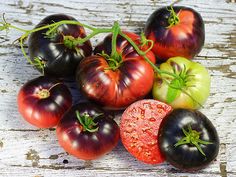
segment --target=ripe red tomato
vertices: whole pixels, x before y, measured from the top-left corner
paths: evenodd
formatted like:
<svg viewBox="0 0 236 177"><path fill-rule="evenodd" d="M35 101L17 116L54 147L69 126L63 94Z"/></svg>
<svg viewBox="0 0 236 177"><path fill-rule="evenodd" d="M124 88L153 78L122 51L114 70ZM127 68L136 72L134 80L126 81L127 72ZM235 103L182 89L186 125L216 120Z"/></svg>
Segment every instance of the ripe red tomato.
<svg viewBox="0 0 236 177"><path fill-rule="evenodd" d="M58 122L62 116L72 104L72 97L70 92L66 85L57 80L53 78L41 76L29 81L23 85L18 94L18 109L23 118L31 124L39 128L48 128L56 126Z"/></svg>
<svg viewBox="0 0 236 177"><path fill-rule="evenodd" d="M159 59L165 60L169 58L177 56L181 56L190 59L197 55L201 50L205 40L205 36L204 23L199 13L192 9L187 7L179 6L174 6L172 12L170 7L166 7L158 9L153 13L152 13L147 22L145 28L145 34L147 38L154 41L154 46L152 50ZM177 17L173 15L173 11L176 13Z"/></svg>
<svg viewBox="0 0 236 177"><path fill-rule="evenodd" d="M164 158L160 152L158 144L158 133L161 121L172 110L171 106L161 102L154 100L148 99L144 99L136 102L130 105L125 111L122 115L121 119L120 128L120 134L122 142L126 149L135 157L139 160L149 164L157 164L163 162Z"/></svg>
<svg viewBox="0 0 236 177"><path fill-rule="evenodd" d="M116 48L119 55L121 61L116 69L111 68L114 64L111 60L113 58L105 58L107 57L99 54L92 56L88 57L81 61L76 74L76 78L79 86L82 92L90 99L98 103L108 109L122 109L126 107L133 102L144 97L144 96L148 94L152 87L154 79L154 72L152 67L145 60L142 56L138 55L136 51L128 41L119 35L118 35ZM104 39L104 41L95 48L95 53L102 53L102 51L109 55L111 54L111 34ZM127 35L138 45L140 44L140 37L134 33L126 32L124 33ZM145 55L155 64L155 55L150 51ZM146 50L145 46L142 50Z"/></svg>
<svg viewBox="0 0 236 177"><path fill-rule="evenodd" d="M56 33L50 37L46 36L47 29L35 32L31 34L28 41L30 59L33 61L36 56L45 63L44 70L47 75L65 78L65 77L74 76L77 66L81 59L92 54L92 49L90 41L85 42L83 45L79 45L75 46L67 45L66 41L64 37L66 36L72 38L79 38L77 37L83 38L87 36L83 27L78 25L63 24L57 28ZM63 14L55 14L48 16L41 21L36 27L36 28L47 25L64 20L72 20L76 21L76 19L70 16Z"/></svg>
<svg viewBox="0 0 236 177"><path fill-rule="evenodd" d="M109 152L117 145L119 138L119 128L116 122L105 112L101 109L94 105L90 103L80 103L73 106L63 117L60 121L58 125L56 130L59 143L67 152L73 155L78 158L85 160L89 160L96 159L105 154Z"/></svg>

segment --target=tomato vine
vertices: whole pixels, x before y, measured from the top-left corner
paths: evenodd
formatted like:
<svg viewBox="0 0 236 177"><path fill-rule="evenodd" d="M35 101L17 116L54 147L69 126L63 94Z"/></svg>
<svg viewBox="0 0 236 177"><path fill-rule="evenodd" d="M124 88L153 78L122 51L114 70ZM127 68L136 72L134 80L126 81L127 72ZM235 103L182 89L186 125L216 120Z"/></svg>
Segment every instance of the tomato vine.
<svg viewBox="0 0 236 177"><path fill-rule="evenodd" d="M8 23L3 14L3 22L0 22L1 26L0 27L0 31L6 30L7 32L11 28L20 31L24 33L18 40L19 41L21 50L24 56L30 64L42 70L43 75L44 71L45 64L43 60L37 57L32 61L28 56L24 48L24 43L28 36L33 33L39 31L43 30L48 29L44 36L49 38L54 36L59 26L65 24L75 25L79 25L90 30L92 32L84 38L75 38L71 36L63 36L64 42L63 40L64 44L69 48L76 48L77 45L80 45L97 35L103 33L112 33L112 51L110 56L106 55L105 59L106 58L108 62L110 67L106 69L116 70L122 62L121 57L118 53L116 47L116 41L118 34L124 38L131 44L138 54L144 58L152 67L157 74L162 75L164 74L173 77L175 81L181 82L182 78L181 76L175 73L170 72L159 69L155 64L150 61L146 55L146 53L152 49L153 45L153 41L146 39L142 33L140 38L141 46L146 45L150 47L145 51L142 51L138 45L120 29L118 22L114 22L114 25L110 28L96 28L86 24L84 24L78 21L72 20L64 20L47 25L28 30L23 29ZM189 96L192 100L196 102L201 106L198 102L180 87L174 87L175 89L179 90ZM169 84L169 87L173 87L173 84ZM100 54L103 55L105 54Z"/></svg>

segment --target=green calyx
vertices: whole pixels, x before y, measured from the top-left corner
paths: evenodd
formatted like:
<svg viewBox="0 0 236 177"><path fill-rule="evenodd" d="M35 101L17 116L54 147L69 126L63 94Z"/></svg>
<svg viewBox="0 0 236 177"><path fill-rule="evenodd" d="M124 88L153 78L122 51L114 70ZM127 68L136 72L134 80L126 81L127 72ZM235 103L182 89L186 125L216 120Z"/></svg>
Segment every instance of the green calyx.
<svg viewBox="0 0 236 177"><path fill-rule="evenodd" d="M203 156L206 156L201 147L200 144L206 145L210 144L214 144L212 142L204 141L200 139L200 134L202 133L195 131L197 130L192 130L191 126L189 124L188 127L188 131L186 131L183 127L182 130L185 136L186 137L184 137L177 142L174 146L177 147L182 145L189 144L194 145Z"/></svg>
<svg viewBox="0 0 236 177"><path fill-rule="evenodd" d="M63 42L66 47L70 49L75 49L77 45L75 38L72 36L63 36Z"/></svg>
<svg viewBox="0 0 236 177"><path fill-rule="evenodd" d="M174 66L171 67L173 67L173 71L174 77L161 78L168 84L168 87L166 99L167 103L171 103L181 94L179 93L183 93L185 94L190 98L197 104L201 107L203 107L201 103L200 103L191 95L186 91L189 87L195 87L195 85L189 85L189 81L191 81L195 76L190 74L188 70L184 64L183 68L180 68L177 63L175 63L176 67ZM176 69L177 68L175 67L179 68L181 69ZM169 74L168 75L169 77Z"/></svg>
<svg viewBox="0 0 236 177"><path fill-rule="evenodd" d="M76 110L76 116L79 122L82 126L83 127L83 131L87 131L92 133L93 132L97 132L99 128L98 129L97 123L94 122L94 119L97 117L101 116L103 114L99 114L94 117L93 118L88 115L90 114L85 113L81 115L78 110L77 112Z"/></svg>
<svg viewBox="0 0 236 177"><path fill-rule="evenodd" d="M121 55L117 53L115 57L113 55L113 59L110 55L106 54L103 50L102 53L96 54L106 59L107 63L108 63L109 67L105 68L105 70L112 70L114 71L119 68L122 63L123 63L122 58L122 56Z"/></svg>
<svg viewBox="0 0 236 177"><path fill-rule="evenodd" d="M167 103L170 103L174 101L177 96L178 96L182 89L183 91L187 86L188 78L192 75L188 75L187 72L186 66L184 64L184 68L178 73L177 72L174 66L173 69L173 73L177 75L178 77L173 78L168 84L167 99Z"/></svg>
<svg viewBox="0 0 236 177"><path fill-rule="evenodd" d="M180 21L180 20L178 16L174 10L172 6L168 7L167 8L167 9L170 13L170 15L168 19L168 23L170 25L166 28L171 28L173 26L177 25Z"/></svg>

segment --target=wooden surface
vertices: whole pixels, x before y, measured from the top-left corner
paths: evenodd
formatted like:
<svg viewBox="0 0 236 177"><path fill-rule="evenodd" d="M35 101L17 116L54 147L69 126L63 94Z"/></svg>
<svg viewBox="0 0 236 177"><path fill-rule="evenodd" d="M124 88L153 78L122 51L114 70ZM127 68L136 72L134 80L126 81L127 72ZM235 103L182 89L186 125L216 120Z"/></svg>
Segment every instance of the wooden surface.
<svg viewBox="0 0 236 177"><path fill-rule="evenodd" d="M217 129L220 137L220 152L217 158L210 166L203 170L193 173L185 173L175 169L167 163L159 165L146 165L134 159L124 148L121 143L110 153L100 159L92 161L85 161L79 160L67 154L58 144L55 134L55 130L45 130L37 129L25 122L19 114L17 110L16 97L21 86L27 81L40 75L25 60L19 48L10 44L22 34L16 31L10 31L6 36L6 32L0 32L0 147L0 176L4 177L8 176L13 177L17 176L28 177L54 176L61 177L67 176L71 177L80 176L171 176L190 176L194 177L213 176L231 177L236 175L236 81L236 4L234 0L183 0L179 5L185 5L193 8L201 14L205 22L206 36L205 45L202 51L194 60L201 63L208 68L212 79L211 89L211 93L209 98L201 111L213 122ZM105 27L112 25L115 20L119 21L122 28L128 30L139 33L143 29L145 22L152 11L158 8L171 3L171 0L166 1L162 0L88 0L55 0L51 1L47 0L0 0L0 14L6 13L6 17L9 22L21 27L28 29L32 28L43 18L48 15L55 13L66 13L75 17L80 21L94 26ZM94 44L104 36L100 36L93 40ZM76 92L76 87L72 87Z"/></svg>

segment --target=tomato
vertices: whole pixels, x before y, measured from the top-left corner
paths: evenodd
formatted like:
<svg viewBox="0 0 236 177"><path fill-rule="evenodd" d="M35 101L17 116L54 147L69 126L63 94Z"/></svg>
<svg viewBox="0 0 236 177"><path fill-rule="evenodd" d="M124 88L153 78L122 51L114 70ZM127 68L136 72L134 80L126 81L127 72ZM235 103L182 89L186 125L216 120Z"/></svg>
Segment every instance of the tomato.
<svg viewBox="0 0 236 177"><path fill-rule="evenodd" d="M190 59L192 58L200 52L204 44L205 38L205 34L204 23L200 14L194 10L190 8L181 6L174 6L172 10L171 7L165 7L158 9L154 12L151 15L148 19L145 26L145 34L147 38L154 41L154 46L152 50L158 58L162 60L166 60L171 57L180 56Z"/></svg>
<svg viewBox="0 0 236 177"><path fill-rule="evenodd" d="M172 109L169 105L155 100L149 99L145 99L136 102L132 104L126 109L122 115L120 125L120 132L121 140L124 146L133 156L139 160L149 164L157 164L163 162L164 158L160 152L158 145L158 137L157 139L160 124L163 118L168 114L169 114Z"/></svg>
<svg viewBox="0 0 236 177"><path fill-rule="evenodd" d="M30 35L28 43L30 59L33 61L36 56L44 63L44 70L47 75L60 77L64 78L65 77L74 76L76 68L81 59L92 54L92 48L90 42L88 41L81 45L74 46L70 46L66 44L65 36L73 38L79 38L77 37L83 38L86 36L85 31L83 27L78 25L63 24L57 28L57 32L53 36L49 37L45 35L48 29L43 30L35 32ZM64 20L76 20L72 17L67 15L61 14L56 14L45 17L36 27L36 28Z"/></svg>
<svg viewBox="0 0 236 177"><path fill-rule="evenodd" d="M89 160L96 159L105 154L109 152L117 145L119 138L119 128L116 122L105 112L100 108L90 103L80 103L73 106L63 117L60 121L58 125L56 130L59 143L68 153L73 155L78 158L85 160Z"/></svg>
<svg viewBox="0 0 236 177"><path fill-rule="evenodd" d="M163 154L168 162L174 166L182 170L190 171L199 170L205 167L209 164L216 158L219 151L219 138L217 132L215 128L211 122L205 115L198 111L183 109L176 109L165 118L163 120L160 127L158 139L160 149Z"/></svg>
<svg viewBox="0 0 236 177"><path fill-rule="evenodd" d="M165 102L169 104L174 108L187 108L196 109L200 107L204 104L208 97L210 92L210 76L206 68L200 64L189 60L185 58L181 57L173 57L168 60L160 65L160 69L166 71L177 74L179 77L179 79L176 79L172 76L166 74L156 75L155 81L154 81L152 93L154 98L161 101Z"/></svg>
<svg viewBox="0 0 236 177"><path fill-rule="evenodd" d="M64 113L71 107L72 103L72 97L70 92L66 85L65 85L56 79L43 76L39 77L29 81L22 86L18 94L18 100L17 98L18 105L18 109L23 118L31 124L39 128L48 128L56 126L59 121Z"/></svg>
<svg viewBox="0 0 236 177"><path fill-rule="evenodd" d="M100 53L100 54L95 55L88 57L80 62L76 75L77 82L83 94L87 96L90 100L94 101L102 106L107 109L122 109L126 107L133 102L137 100L142 98L149 93L152 88L154 77L154 72L151 66L145 60L142 56L138 55L136 51L128 41L119 35L118 35L117 39L116 48L120 58L120 62L114 70L114 63L110 60L114 60L114 58L106 57L111 54L111 34L104 39L104 41L95 48L95 53ZM140 37L134 33L126 32L124 33L128 36L138 45L140 44ZM147 54L147 56L154 64L155 60L155 56L150 50ZM101 55L102 51L106 53L106 55ZM145 51L145 48L142 49Z"/></svg>

